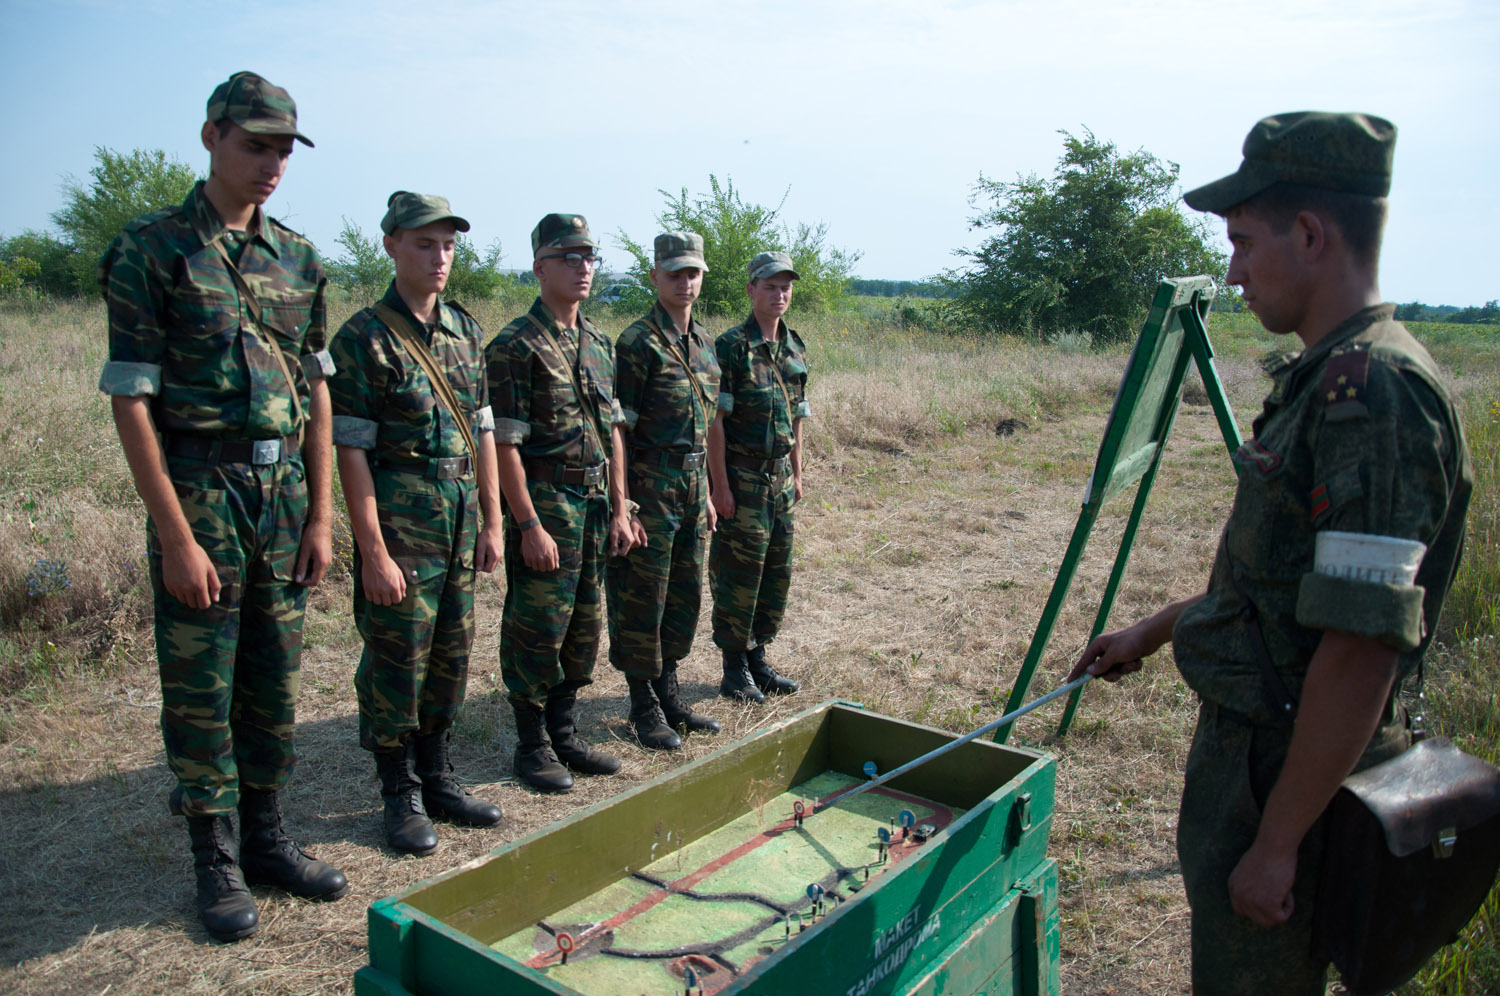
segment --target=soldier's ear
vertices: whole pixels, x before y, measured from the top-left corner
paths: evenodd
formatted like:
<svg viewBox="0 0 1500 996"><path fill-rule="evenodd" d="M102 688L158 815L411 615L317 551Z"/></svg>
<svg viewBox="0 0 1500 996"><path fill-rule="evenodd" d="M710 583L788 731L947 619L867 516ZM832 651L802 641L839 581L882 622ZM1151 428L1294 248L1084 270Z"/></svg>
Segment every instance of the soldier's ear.
<svg viewBox="0 0 1500 996"><path fill-rule="evenodd" d="M204 148L211 153L214 151L215 146L218 136L218 127L212 122L205 121L200 131L200 139Z"/></svg>

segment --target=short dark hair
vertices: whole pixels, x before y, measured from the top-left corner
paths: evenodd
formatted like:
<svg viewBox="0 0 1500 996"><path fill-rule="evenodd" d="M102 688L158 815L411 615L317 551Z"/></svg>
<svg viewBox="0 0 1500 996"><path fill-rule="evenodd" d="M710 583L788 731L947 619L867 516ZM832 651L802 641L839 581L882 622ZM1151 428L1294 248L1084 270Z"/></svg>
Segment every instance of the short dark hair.
<svg viewBox="0 0 1500 996"><path fill-rule="evenodd" d="M218 137L222 140L227 138L235 123L230 117L225 117L217 120L215 123L218 133Z"/></svg>
<svg viewBox="0 0 1500 996"><path fill-rule="evenodd" d="M1308 211L1334 223L1358 261L1373 266L1378 262L1388 209L1388 199L1306 185L1281 182L1274 184L1232 208L1230 212L1243 211L1264 220L1279 234L1289 230L1299 212Z"/></svg>

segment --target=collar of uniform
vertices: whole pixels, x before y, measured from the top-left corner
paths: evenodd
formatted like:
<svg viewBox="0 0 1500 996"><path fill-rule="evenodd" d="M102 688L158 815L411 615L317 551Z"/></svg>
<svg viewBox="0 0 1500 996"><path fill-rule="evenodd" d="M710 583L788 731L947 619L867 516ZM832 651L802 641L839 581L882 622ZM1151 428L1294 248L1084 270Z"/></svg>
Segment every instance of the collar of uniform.
<svg viewBox="0 0 1500 996"><path fill-rule="evenodd" d="M546 327L559 336L572 330L562 325L538 295L529 312ZM579 334L587 330L591 331L590 325L580 312L578 319L577 330Z"/></svg>
<svg viewBox="0 0 1500 996"><path fill-rule="evenodd" d="M228 229L222 218L204 192L205 181L197 181L183 202L183 207L197 236L205 247L218 238ZM254 210L251 221L246 230L246 236L258 242L274 257L280 257L277 247L264 236L266 218L258 205Z"/></svg>
<svg viewBox="0 0 1500 996"><path fill-rule="evenodd" d="M753 311L746 320L743 326L748 344L753 348L763 342L769 345L773 344L772 340L766 339ZM778 319L778 328L781 333L777 341L790 343L790 329L782 319Z"/></svg>
<svg viewBox="0 0 1500 996"><path fill-rule="evenodd" d="M1362 309L1343 321L1297 359L1296 367L1300 372L1319 362L1340 345L1377 322L1393 319L1396 305L1392 303L1383 303Z"/></svg>
<svg viewBox="0 0 1500 996"><path fill-rule="evenodd" d="M675 342L682 337L682 332L677 328L673 319L658 299L654 302L651 314L652 319L662 331L669 341ZM688 335L702 342L706 341L705 328L695 319L690 316L689 323Z"/></svg>
<svg viewBox="0 0 1500 996"><path fill-rule="evenodd" d="M426 323L419 321L397 290L393 279L381 301L412 322L413 326L420 330ZM457 334L458 323L451 309L440 298L437 309L437 326L450 334Z"/></svg>

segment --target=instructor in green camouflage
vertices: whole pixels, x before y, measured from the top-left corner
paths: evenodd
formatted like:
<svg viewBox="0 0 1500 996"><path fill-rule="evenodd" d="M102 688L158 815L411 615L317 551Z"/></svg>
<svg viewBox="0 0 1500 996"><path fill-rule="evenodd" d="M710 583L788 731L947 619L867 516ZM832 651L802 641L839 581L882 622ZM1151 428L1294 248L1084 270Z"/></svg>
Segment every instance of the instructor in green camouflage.
<svg viewBox="0 0 1500 996"><path fill-rule="evenodd" d="M691 315L707 268L700 234L680 231L657 235L650 277L658 296L650 313L628 326L615 342L615 390L624 416L629 455L627 494L637 505L648 543L607 563L608 613L611 664L626 674L631 700L630 719L639 743L651 749L674 749L682 744L678 732L720 732L720 724L691 710L681 699L677 674L679 662L689 653L700 615L705 539L715 528L716 513L709 499L706 460L707 433L715 412L720 368L706 331Z"/></svg>
<svg viewBox="0 0 1500 996"><path fill-rule="evenodd" d="M801 424L811 413L806 397L808 370L802 340L783 320L798 276L787 253L766 251L753 258L748 267L751 316L716 339L716 354L722 371L717 410L708 438L709 464L718 523L711 543L710 568L713 590L712 634L724 657L720 693L725 697L760 703L766 694L791 694L798 684L778 673L765 659L765 649L780 629L789 591L794 530L794 505L803 495Z"/></svg>
<svg viewBox="0 0 1500 996"><path fill-rule="evenodd" d="M1177 848L1191 911L1192 985L1197 994L1324 993L1327 965L1309 952L1322 843L1321 814L1346 775L1399 754L1408 739L1398 690L1420 666L1459 560L1472 481L1463 432L1437 366L1381 301L1376 280L1396 133L1392 123L1371 115L1298 112L1263 118L1248 135L1238 172L1185 195L1189 206L1225 217L1233 252L1227 277L1269 332L1297 335L1303 351L1268 361L1273 386L1249 438L1234 456L1239 485L1205 592L1172 604L1130 627L1091 642L1072 674L1138 671L1143 659L1170 640L1179 671L1200 698L1199 722L1187 763Z"/></svg>
<svg viewBox="0 0 1500 996"><path fill-rule="evenodd" d="M147 543L163 704L161 721L167 761L177 779L170 808L186 818L194 857L199 917L213 938L232 941L255 933L259 915L245 884L267 884L310 899L335 899L348 889L341 872L305 854L284 832L278 798L294 767L294 724L306 589L320 581L331 559L331 458L323 268L314 246L261 211L283 175L295 141L313 144L297 130L296 107L287 91L244 71L214 89L200 137L212 163L208 180L195 186L182 205L137 218L114 240L100 261L100 283L107 300L110 356L100 376L136 487L148 511ZM239 848L228 816L239 808Z"/></svg>
<svg viewBox="0 0 1500 996"><path fill-rule="evenodd" d="M620 556L647 539L625 495L624 418L613 392L614 346L578 313L600 260L583 216L569 213L547 214L530 233L540 294L528 312L506 325L484 351L507 526L504 551L506 583L499 652L502 673L519 732L513 768L520 780L543 791L567 791L574 784L570 772L611 775L619 770L619 759L588 747L576 737L574 712L578 690L591 683L602 622L603 567L607 540L610 554Z"/></svg>
<svg viewBox="0 0 1500 996"><path fill-rule="evenodd" d="M442 197L399 191L391 196L381 224L384 248L395 264L395 278L379 303L352 316L329 344L337 371L329 380L339 472L356 541L354 616L365 645L356 675L361 745L374 754L384 802L383 822L388 844L403 852L427 854L439 843L430 818L484 828L501 822L500 808L472 797L454 777L448 757L451 727L463 703L474 630L474 571L493 572L503 544L495 445L477 321L458 305L440 300L451 270L458 233L471 228Z"/></svg>

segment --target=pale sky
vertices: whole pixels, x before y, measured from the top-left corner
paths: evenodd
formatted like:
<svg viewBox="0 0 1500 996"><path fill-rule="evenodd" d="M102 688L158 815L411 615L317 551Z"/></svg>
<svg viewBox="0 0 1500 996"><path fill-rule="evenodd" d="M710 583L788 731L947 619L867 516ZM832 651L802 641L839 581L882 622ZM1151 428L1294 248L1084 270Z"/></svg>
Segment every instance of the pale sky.
<svg viewBox="0 0 1500 996"><path fill-rule="evenodd" d="M1245 132L1264 114L1301 109L1362 110L1388 117L1400 128L1381 286L1387 299L1470 305L1500 296L1491 238L1499 226L1500 5L1488 0L1272 0L1191 3L1181 0L1023 2L753 2L738 4L583 0L479 3L316 0L302 3L0 1L0 114L11 150L0 162L0 235L47 225L65 175L87 176L95 148L157 148L206 171L198 134L209 92L232 72L249 68L291 91L315 149L299 148L268 210L334 255L342 216L373 233L392 189L448 195L481 247L499 239L508 266L527 266L529 230L546 211L581 211L606 244L606 262L624 268L616 230L649 242L665 189L707 191L709 173L732 180L748 200L775 206L787 189L785 220L828 223L831 243L863 253L858 276L919 280L955 264L954 248L978 244L968 197L977 176L1051 175L1062 146L1058 130L1082 131L1180 164L1183 184L1192 187L1234 171Z"/></svg>

